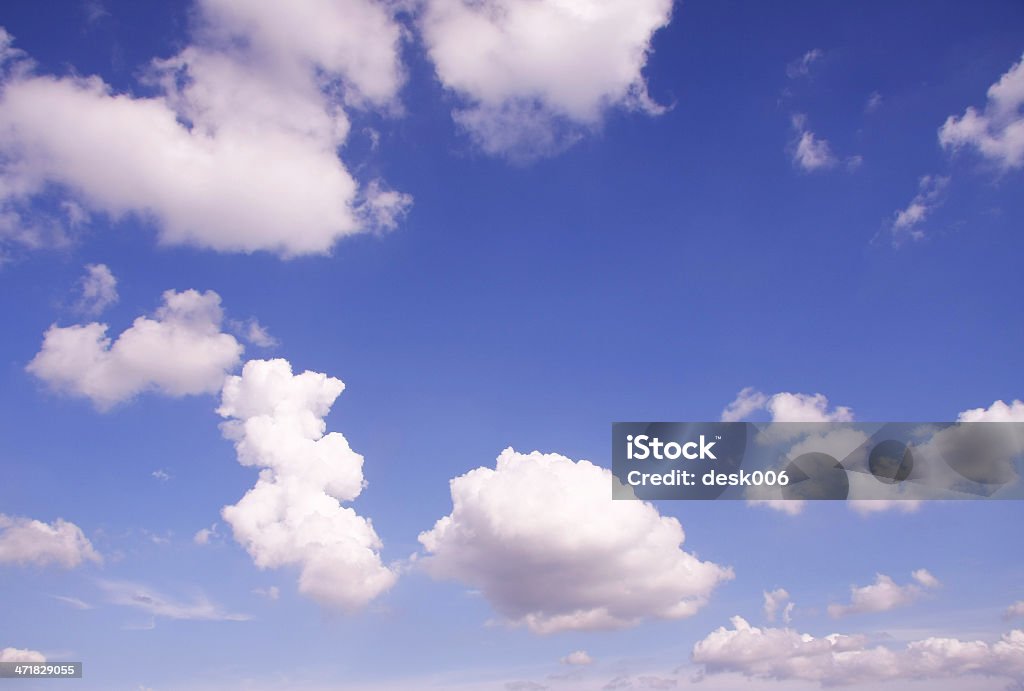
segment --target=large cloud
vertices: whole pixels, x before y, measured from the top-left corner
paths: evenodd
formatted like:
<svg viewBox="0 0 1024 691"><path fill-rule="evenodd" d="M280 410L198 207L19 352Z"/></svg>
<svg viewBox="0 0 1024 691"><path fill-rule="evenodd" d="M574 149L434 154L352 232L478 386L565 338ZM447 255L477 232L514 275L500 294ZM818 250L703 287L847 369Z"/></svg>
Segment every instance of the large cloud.
<svg viewBox="0 0 1024 691"><path fill-rule="evenodd" d="M339 502L355 500L365 485L362 471L363 457L352 450L342 433L327 433L324 418L345 386L340 380L311 370L295 376L287 360L249 360L240 375L227 378L218 412L229 420L222 425L225 436L234 441L240 464L262 468L258 481L237 504L224 507L221 515L260 568L298 565L301 571L298 590L319 602L349 610L361 607L393 585L397 574L382 564L379 552L382 545L370 521Z"/></svg>
<svg viewBox="0 0 1024 691"><path fill-rule="evenodd" d="M884 574L877 574L874 584L860 587L851 585L851 602L845 605L833 604L828 607L829 616L836 618L852 614L883 612L912 604L924 594L924 589L932 589L940 587L940 583L927 569L918 569L911 574L915 582L902 585L897 584L892 578Z"/></svg>
<svg viewBox="0 0 1024 691"><path fill-rule="evenodd" d="M453 511L418 537L427 552L424 563L434 577L458 580L480 591L503 616L540 634L573 629L595 629L631 626L648 617L673 619L691 616L704 605L717 585L733 577L730 569L702 560L681 549L685 534L677 519L661 516L653 506L641 501L612 500L612 473L587 461L576 462L556 454L520 454L509 448L500 454L495 468L480 467L450 481Z"/></svg>
<svg viewBox="0 0 1024 691"><path fill-rule="evenodd" d="M194 290L179 292L168 290L163 295L163 303L153 318L140 317L113 342L107 334L108 325L95 322L67 327L51 326L45 334L41 349L25 369L60 391L91 399L98 408L105 409L145 391L153 390L171 396L212 393L220 389L226 373L237 365L243 348L234 337L220 331L223 315L218 294L212 291L201 293Z"/></svg>
<svg viewBox="0 0 1024 691"><path fill-rule="evenodd" d="M973 107L968 107L962 116L950 115L939 130L939 140L943 146L950 149L973 148L984 157L1005 169L1019 168L1024 165L1024 70L1024 58L1015 64L994 84L987 91L988 100L982 113Z"/></svg>
<svg viewBox="0 0 1024 691"><path fill-rule="evenodd" d="M59 518L51 524L23 517L16 517L0 514L0 564L37 565L56 564L66 568L76 567L87 561L102 562L101 558L88 539L77 525Z"/></svg>
<svg viewBox="0 0 1024 691"><path fill-rule="evenodd" d="M834 634L818 638L789 629L753 627L740 616L731 618L732 628L720 627L695 645L692 652L693 662L704 665L708 672L737 672L752 678L817 682L824 686L891 681L952 678L959 679L973 675L1018 678L1024 673L1024 631L1013 630L994 643L933 637L911 642L901 649L870 645L865 637Z"/></svg>
<svg viewBox="0 0 1024 691"><path fill-rule="evenodd" d="M455 119L486 152L528 158L556 151L587 129L598 126L609 107L621 106L655 112L662 110L649 99L643 72L653 33L671 20L672 0L425 0L420 29L441 83L464 98L465 107L454 112Z"/></svg>
<svg viewBox="0 0 1024 691"><path fill-rule="evenodd" d="M361 208L365 196L337 154L350 129L343 105L366 104L391 107L403 78L397 53L401 32L383 5L372 0L233 3L209 0L199 3L194 42L169 59L153 61L147 80L157 94L144 97L115 92L98 77L58 77L34 73L29 62L16 59L0 93L0 213L29 224L34 199L57 188L89 210L118 217L131 213L156 221L162 243L195 245L225 251L270 250L286 256L327 252L338 238L374 227L381 214L379 193L373 205ZM399 217L410 204L408 195L387 196L391 218Z"/></svg>

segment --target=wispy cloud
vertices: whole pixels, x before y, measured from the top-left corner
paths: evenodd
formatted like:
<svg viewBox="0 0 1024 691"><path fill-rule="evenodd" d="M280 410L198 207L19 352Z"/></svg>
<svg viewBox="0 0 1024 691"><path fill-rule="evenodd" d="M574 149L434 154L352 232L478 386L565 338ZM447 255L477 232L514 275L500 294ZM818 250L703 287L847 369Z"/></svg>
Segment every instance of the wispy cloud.
<svg viewBox="0 0 1024 691"><path fill-rule="evenodd" d="M815 48L808 51L801 57L790 62L786 68L786 74L791 79L796 79L808 76L811 70L811 66L823 57L824 53L821 49Z"/></svg>
<svg viewBox="0 0 1024 691"><path fill-rule="evenodd" d="M251 619L249 615L228 612L221 606L211 601L205 595L200 594L190 602L176 600L142 584L125 581L100 581L99 585L105 591L108 601L112 604L131 607L141 610L153 616L179 620L244 621Z"/></svg>
<svg viewBox="0 0 1024 691"><path fill-rule="evenodd" d="M55 595L50 596L54 599L64 603L75 609L82 610L89 610L94 609L94 606L81 600L81 599L69 596Z"/></svg>

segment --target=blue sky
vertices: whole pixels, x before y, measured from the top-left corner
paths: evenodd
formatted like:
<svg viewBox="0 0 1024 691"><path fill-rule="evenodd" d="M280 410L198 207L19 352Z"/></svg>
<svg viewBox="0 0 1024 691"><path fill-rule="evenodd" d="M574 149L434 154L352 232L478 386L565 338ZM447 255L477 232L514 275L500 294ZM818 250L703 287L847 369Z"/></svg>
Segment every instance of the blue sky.
<svg viewBox="0 0 1024 691"><path fill-rule="evenodd" d="M1021 370L1024 128L1024 8L1013 2L849 5L568 0L252 3L200 2L158 6L116 2L8 3L0 13L0 307L3 315L0 459L0 654L85 662L82 681L20 684L98 689L364 689L818 688L1001 688L1024 675L1024 566L1019 553L1018 502L879 504L873 512L830 503L787 510L741 503L615 502L595 488L610 464L609 425L616 420L717 420L732 402L756 418L838 420L845 405L858 420L1024 419ZM802 652L803 668L786 655L832 632L852 637ZM946 650L925 670L919 651ZM268 502L239 503L256 486ZM626 549L651 534L659 546Z"/></svg>

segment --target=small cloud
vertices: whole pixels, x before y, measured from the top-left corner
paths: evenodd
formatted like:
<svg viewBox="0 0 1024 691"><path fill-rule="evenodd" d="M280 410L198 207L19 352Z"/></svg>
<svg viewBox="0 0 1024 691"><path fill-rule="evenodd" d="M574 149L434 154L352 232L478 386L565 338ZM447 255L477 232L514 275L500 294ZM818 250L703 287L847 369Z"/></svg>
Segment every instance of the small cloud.
<svg viewBox="0 0 1024 691"><path fill-rule="evenodd" d="M869 95L864 108L866 113L872 113L878 110L883 104L883 97L879 92L875 91Z"/></svg>
<svg viewBox="0 0 1024 691"><path fill-rule="evenodd" d="M243 621L251 619L248 615L227 612L219 605L208 600L203 594L191 602L177 601L144 585L125 581L100 581L99 585L106 591L108 600L112 604L136 608L148 613L152 616L178 620Z"/></svg>
<svg viewBox="0 0 1024 691"><path fill-rule="evenodd" d="M918 241L926 236L921 226L932 212L941 202L950 181L950 177L926 175L919 179L919 190L908 206L901 210L897 211L891 226L891 232L894 246L898 246L907 239Z"/></svg>
<svg viewBox="0 0 1024 691"><path fill-rule="evenodd" d="M82 610L89 610L94 609L94 607L80 599L70 596L52 595L51 597L75 609Z"/></svg>
<svg viewBox="0 0 1024 691"><path fill-rule="evenodd" d="M193 542L198 545L207 545L211 539L219 536L217 529L217 523L215 522L208 528L202 528L195 533L193 537Z"/></svg>
<svg viewBox="0 0 1024 691"><path fill-rule="evenodd" d="M1024 617L1024 599L1011 604L1004 613L1004 618L1009 619L1019 617Z"/></svg>
<svg viewBox="0 0 1024 691"><path fill-rule="evenodd" d="M151 477L152 477L161 482L165 482L171 479L172 476L163 469L158 469L151 472Z"/></svg>
<svg viewBox="0 0 1024 691"><path fill-rule="evenodd" d="M253 593L262 597L275 601L279 599L280 595L280 589L276 586L271 586L267 588L257 588L252 590Z"/></svg>
<svg viewBox="0 0 1024 691"><path fill-rule="evenodd" d="M111 305L118 301L117 280L105 264L90 264L86 267L86 274L80 279L79 286L81 294L75 308L78 312L94 316L99 314Z"/></svg>
<svg viewBox="0 0 1024 691"><path fill-rule="evenodd" d="M793 610L795 606L790 600L790 595L785 589L779 588L772 591L763 591L764 603L763 607L766 619L770 622L775 621L777 613L781 608L782 611L782 621L787 624L790 623Z"/></svg>
<svg viewBox="0 0 1024 691"><path fill-rule="evenodd" d="M928 571L922 568L912 572L911 577L921 585L927 588L934 589L940 587L941 583Z"/></svg>
<svg viewBox="0 0 1024 691"><path fill-rule="evenodd" d="M786 68L786 74L791 79L795 79L808 76L812 65L817 61L822 58L824 54L822 50L816 48L806 52L803 56L789 63Z"/></svg>
<svg viewBox="0 0 1024 691"><path fill-rule="evenodd" d="M251 319L248 324L245 334L245 339L252 344L264 348L270 348L278 345L278 341L270 334L268 330L255 319Z"/></svg>
<svg viewBox="0 0 1024 691"><path fill-rule="evenodd" d="M806 171L814 171L831 168L836 165L836 159L827 140L819 138L811 131L803 131L799 135L793 155L793 161L802 169Z"/></svg>
<svg viewBox="0 0 1024 691"><path fill-rule="evenodd" d="M884 574L877 574L874 584L860 587L851 586L851 602L846 605L830 604L827 611L831 617L836 618L853 614L885 612L912 604L924 594L922 588L935 589L942 585L927 569L918 569L911 574L915 583L899 585L890 577Z"/></svg>
<svg viewBox="0 0 1024 691"><path fill-rule="evenodd" d="M589 665L593 663L593 659L585 650L577 650L560 659L560 663L568 665Z"/></svg>
<svg viewBox="0 0 1024 691"><path fill-rule="evenodd" d="M361 198L357 205L357 212L366 226L380 230L391 230L397 227L398 223L406 216L412 205L413 199L411 195L394 190L386 186L382 181L375 179L370 182L361 193Z"/></svg>

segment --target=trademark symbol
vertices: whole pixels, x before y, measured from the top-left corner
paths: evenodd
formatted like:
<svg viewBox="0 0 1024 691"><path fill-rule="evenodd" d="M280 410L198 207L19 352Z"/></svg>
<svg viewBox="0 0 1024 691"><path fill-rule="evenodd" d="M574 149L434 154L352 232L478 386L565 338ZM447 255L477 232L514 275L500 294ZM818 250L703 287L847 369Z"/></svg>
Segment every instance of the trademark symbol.
<svg viewBox="0 0 1024 691"><path fill-rule="evenodd" d="M722 436L720 435L715 435L716 440L720 441L722 440Z"/></svg>

